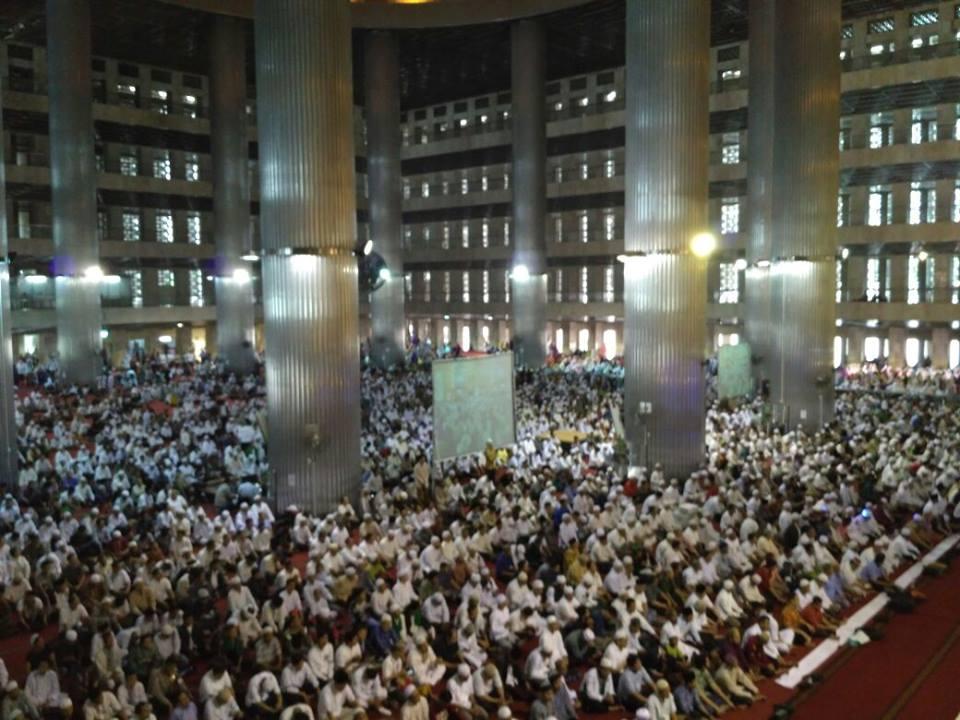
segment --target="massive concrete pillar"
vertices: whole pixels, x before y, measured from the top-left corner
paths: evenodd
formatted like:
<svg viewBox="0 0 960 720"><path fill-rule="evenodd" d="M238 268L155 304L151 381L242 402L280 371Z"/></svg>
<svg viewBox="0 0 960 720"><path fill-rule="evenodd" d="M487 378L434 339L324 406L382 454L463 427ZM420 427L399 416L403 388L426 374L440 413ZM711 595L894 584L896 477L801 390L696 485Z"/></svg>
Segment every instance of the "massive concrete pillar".
<svg viewBox="0 0 960 720"><path fill-rule="evenodd" d="M388 31L373 31L366 36L365 51L365 103L367 130L367 171L369 194L368 200L370 237L374 244L374 251L382 256L392 277L378 290L371 295L371 359L377 366L387 367L402 361L405 341L404 295L402 253L402 192L399 78L396 36Z"/></svg>
<svg viewBox="0 0 960 720"><path fill-rule="evenodd" d="M839 121L840 75L839 52L840 6L833 0L813 0L801 4L785 0L750 0L749 206L751 217L748 259L753 265L748 275L746 298L747 333L762 377L768 379L775 417L813 429L833 418L832 355L835 320L836 211L839 163L837 132Z"/></svg>
<svg viewBox="0 0 960 720"><path fill-rule="evenodd" d="M360 385L357 265L352 253L355 240L355 210L350 1L346 0L257 0L255 17L261 190L261 212L269 452L276 504L282 507L292 503L318 512L332 509L342 495L357 496L359 489Z"/></svg>
<svg viewBox="0 0 960 720"><path fill-rule="evenodd" d="M246 29L240 18L217 15L212 20L209 50L210 111L216 277L215 281L218 347L229 368L239 373L249 373L255 368L255 357L253 348L255 312L250 262L241 259L252 252L246 109Z"/></svg>
<svg viewBox="0 0 960 720"><path fill-rule="evenodd" d="M53 269L56 279L57 349L65 382L79 384L94 384L101 371L101 314L97 226L96 181L92 103L90 16L89 0L47 0L47 29L51 187L53 219L54 261Z"/></svg>
<svg viewBox="0 0 960 720"><path fill-rule="evenodd" d="M662 463L667 476L679 476L695 470L704 458L704 348L707 260L690 253L691 239L707 229L709 126L708 122L710 23L710 0L627 0L625 235L625 317L624 328L625 400L624 419L632 464Z"/></svg>
<svg viewBox="0 0 960 720"><path fill-rule="evenodd" d="M10 274L9 269L5 187L4 143L0 142L0 486L15 487L17 478L17 436L15 412L14 360L10 293ZM2 127L2 93L0 93L0 127Z"/></svg>
<svg viewBox="0 0 960 720"><path fill-rule="evenodd" d="M546 321L547 275L545 235L546 181L545 70L546 62L544 28L539 20L520 20L512 25L512 107L513 169L512 186L514 246L512 284L513 341L517 364L533 367L542 365L546 355Z"/></svg>

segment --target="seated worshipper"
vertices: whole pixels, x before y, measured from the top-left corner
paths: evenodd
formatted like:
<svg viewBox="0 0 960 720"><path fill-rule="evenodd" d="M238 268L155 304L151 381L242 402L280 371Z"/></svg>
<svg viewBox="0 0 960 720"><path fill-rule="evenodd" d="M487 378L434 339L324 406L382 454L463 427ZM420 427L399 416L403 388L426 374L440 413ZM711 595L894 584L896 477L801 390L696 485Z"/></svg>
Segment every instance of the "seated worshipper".
<svg viewBox="0 0 960 720"><path fill-rule="evenodd" d="M26 680L24 691L31 704L43 715L68 718L72 715L73 705L69 696L61 692L58 675L52 668L48 660L44 658L40 660L36 668L29 673Z"/></svg>
<svg viewBox="0 0 960 720"><path fill-rule="evenodd" d="M494 712L501 706L507 704L507 698L503 682L496 665L492 662L488 661L480 668L475 671L472 676L475 701L488 712Z"/></svg>
<svg viewBox="0 0 960 720"><path fill-rule="evenodd" d="M473 681L469 665L462 663L458 667L455 675L447 681L447 691L450 696L450 702L448 708L451 714L463 720L475 719L480 720L485 720L488 716L480 703L476 701Z"/></svg>
<svg viewBox="0 0 960 720"><path fill-rule="evenodd" d="M120 703L112 691L105 686L100 686L92 689L82 707L82 714L83 720L113 720L124 715L124 711Z"/></svg>
<svg viewBox="0 0 960 720"><path fill-rule="evenodd" d="M284 668L281 674L280 683L282 691L287 702L309 702L320 686L319 681L306 661L304 655L296 654Z"/></svg>
<svg viewBox="0 0 960 720"><path fill-rule="evenodd" d="M233 692L231 688L223 688L215 696L208 699L205 706L204 720L232 720L243 716L242 712L233 696Z"/></svg>
<svg viewBox="0 0 960 720"><path fill-rule="evenodd" d="M39 710L15 681L9 681L5 686L5 691L0 708L0 712L3 718L9 718L13 720L36 720L41 717Z"/></svg>
<svg viewBox="0 0 960 720"><path fill-rule="evenodd" d="M651 720L674 720L678 717L676 704L668 681L664 679L658 679L655 685L655 692L650 695L646 703L647 717Z"/></svg>
<svg viewBox="0 0 960 720"><path fill-rule="evenodd" d="M530 711L528 716L530 720L549 720L555 716L552 715L553 703L553 689L551 683L544 683L536 688L536 694L531 706Z"/></svg>
<svg viewBox="0 0 960 720"><path fill-rule="evenodd" d="M622 709L617 700L613 678L613 670L609 661L604 659L599 666L590 668L585 675L579 695L584 710L589 713L604 713Z"/></svg>
<svg viewBox="0 0 960 720"><path fill-rule="evenodd" d="M410 684L403 689L404 700L400 710L400 720L430 720L430 712L429 705L426 698L420 693L416 685Z"/></svg>
<svg viewBox="0 0 960 720"><path fill-rule="evenodd" d="M269 720L276 717L283 709L284 705L280 686L275 675L268 670L262 670L249 679L245 699L245 711L252 720Z"/></svg>
<svg viewBox="0 0 960 720"><path fill-rule="evenodd" d="M388 693L381 680L379 667L373 663L359 667L353 672L351 685L359 707L366 711L377 711L385 715L389 714L386 704Z"/></svg>
<svg viewBox="0 0 960 720"><path fill-rule="evenodd" d="M640 656L634 653L627 657L627 666L617 681L617 699L620 705L632 712L646 705L647 695L646 689L652 688L654 684L653 680L643 667Z"/></svg>
<svg viewBox="0 0 960 720"><path fill-rule="evenodd" d="M349 677L346 671L342 669L337 669L334 674L333 680L325 686L319 695L317 714L318 720L366 720L366 713L359 706L355 695L349 683Z"/></svg>
<svg viewBox="0 0 960 720"><path fill-rule="evenodd" d="M422 629L414 632L413 642L408 651L408 665L412 671L414 680L418 685L427 686L435 686L442 680L446 672L446 666L437 657L429 643L429 637Z"/></svg>
<svg viewBox="0 0 960 720"><path fill-rule="evenodd" d="M756 701L765 699L760 693L750 676L746 673L734 662L732 657L722 659L720 667L715 672L716 681L726 694L735 702L739 704L751 704Z"/></svg>
<svg viewBox="0 0 960 720"><path fill-rule="evenodd" d="M819 596L814 596L809 604L800 611L801 616L808 625L813 628L815 634L820 635L829 635L837 630L838 624L830 621L827 617L824 611L822 598Z"/></svg>

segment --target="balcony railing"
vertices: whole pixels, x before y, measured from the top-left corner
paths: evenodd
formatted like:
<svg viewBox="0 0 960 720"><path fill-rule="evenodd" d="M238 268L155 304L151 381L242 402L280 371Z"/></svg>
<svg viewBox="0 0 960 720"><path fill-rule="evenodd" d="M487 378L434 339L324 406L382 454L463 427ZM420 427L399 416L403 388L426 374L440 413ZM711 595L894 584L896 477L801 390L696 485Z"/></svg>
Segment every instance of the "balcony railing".
<svg viewBox="0 0 960 720"><path fill-rule="evenodd" d="M902 48L893 52L885 52L874 54L859 55L845 58L841 62L842 71L847 72L926 60L951 57L960 55L960 43L952 40L932 45L926 45L919 47Z"/></svg>

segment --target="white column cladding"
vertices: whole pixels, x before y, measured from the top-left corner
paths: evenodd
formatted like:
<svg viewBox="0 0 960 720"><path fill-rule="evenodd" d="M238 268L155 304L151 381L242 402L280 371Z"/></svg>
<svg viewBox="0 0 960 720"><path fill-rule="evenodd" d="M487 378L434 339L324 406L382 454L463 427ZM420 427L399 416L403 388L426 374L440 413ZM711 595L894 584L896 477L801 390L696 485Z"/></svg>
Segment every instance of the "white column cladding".
<svg viewBox="0 0 960 720"><path fill-rule="evenodd" d="M5 187L4 143L0 143L0 486L14 487L18 476L17 439L15 405L14 358L10 294L10 276L9 269ZM2 118L2 93L0 93L0 127L3 127Z"/></svg>
<svg viewBox="0 0 960 720"><path fill-rule="evenodd" d="M96 174L92 109L90 0L47 0L47 27L51 198L53 215L54 260L53 269L56 279L57 350L64 379L71 384L92 385L98 379L102 367L101 348L101 307L99 282L83 276L88 269L100 263L97 231Z"/></svg>
<svg viewBox="0 0 960 720"><path fill-rule="evenodd" d="M838 189L839 153L836 131L839 120L840 78L839 46L840 6L833 0L810 0L801 4L785 0L750 0L750 156L748 186L751 221L748 261L770 261L767 268L753 268L748 274L746 301L747 334L759 363L760 376L769 380L771 402L777 406L777 416L812 430L833 418L832 355L835 326L835 267L837 252L836 206Z"/></svg>
<svg viewBox="0 0 960 720"><path fill-rule="evenodd" d="M547 277L545 234L546 188L545 35L541 21L534 19L516 21L511 28L512 118L512 193L513 209L514 267L525 266L530 277L513 277L512 284L513 343L518 364L533 367L543 365L546 353L546 323Z"/></svg>
<svg viewBox="0 0 960 720"><path fill-rule="evenodd" d="M706 299L706 261L689 253L691 238L707 229L708 186L710 9L709 0L627 0L625 242L624 357L626 373L624 419L632 464L661 462L668 477L685 475L700 466L704 451L704 343Z"/></svg>
<svg viewBox="0 0 960 720"><path fill-rule="evenodd" d="M388 367L402 361L405 344L404 297L404 279L402 249L402 193L399 73L396 35L388 31L370 31L365 38L365 111L367 127L367 172L369 192L368 200L370 237L374 243L374 251L382 256L393 277L371 296L371 360L380 367Z"/></svg>
<svg viewBox="0 0 960 720"><path fill-rule="evenodd" d="M211 142L213 188L214 234L216 250L216 281L217 345L228 366L239 373L249 373L255 368L254 331L255 314L252 282L241 274L252 270L250 264L241 258L252 252L246 102L246 46L246 27L240 18L217 15L212 20L209 66Z"/></svg>
<svg viewBox="0 0 960 720"><path fill-rule="evenodd" d="M360 391L357 266L352 253L355 241L355 211L350 8L348 0L257 0L255 21L260 155L261 207L269 460L274 482L275 502L280 508L292 503L318 513L332 509L344 494L357 498L360 480Z"/></svg>

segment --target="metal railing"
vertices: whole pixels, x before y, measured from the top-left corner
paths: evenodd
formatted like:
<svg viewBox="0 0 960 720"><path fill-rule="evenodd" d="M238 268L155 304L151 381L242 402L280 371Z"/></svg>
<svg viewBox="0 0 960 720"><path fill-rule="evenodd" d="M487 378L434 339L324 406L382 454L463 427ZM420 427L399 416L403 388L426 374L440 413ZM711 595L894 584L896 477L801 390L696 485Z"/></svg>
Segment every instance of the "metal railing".
<svg viewBox="0 0 960 720"><path fill-rule="evenodd" d="M911 47L898 49L892 52L884 52L876 54L869 54L869 47L866 55L849 56L841 61L841 67L844 72L854 71L940 58L954 57L960 54L960 43L952 40L932 45L925 45L915 48Z"/></svg>

